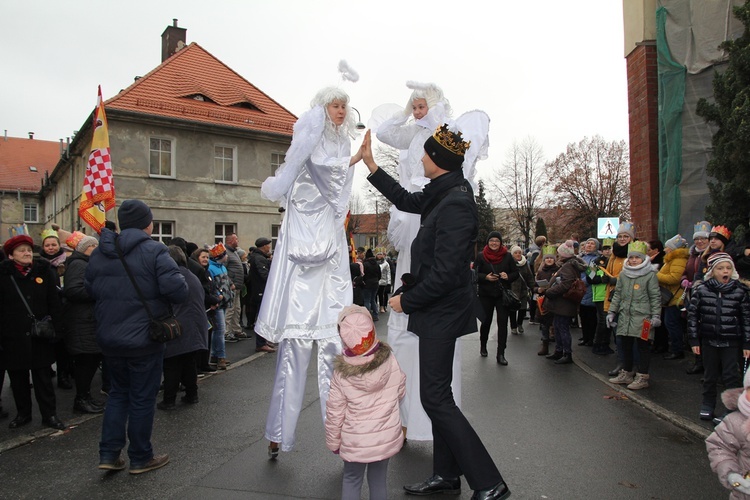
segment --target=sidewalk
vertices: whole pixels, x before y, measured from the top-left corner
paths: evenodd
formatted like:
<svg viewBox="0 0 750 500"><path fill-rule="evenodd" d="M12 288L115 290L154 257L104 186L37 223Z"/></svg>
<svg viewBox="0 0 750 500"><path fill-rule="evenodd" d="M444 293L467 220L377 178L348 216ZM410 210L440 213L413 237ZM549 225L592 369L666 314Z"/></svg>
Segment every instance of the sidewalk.
<svg viewBox="0 0 750 500"><path fill-rule="evenodd" d="M31 442L39 438L63 431L57 431L46 427L42 425L37 403L32 392L32 422L23 428L16 430L8 429L8 422L17 415L8 377L6 373L1 395L3 409L9 413L9 417L0 421L0 453ZM75 389L66 390L57 388L57 379L53 378L56 393L57 415L67 426L75 426L101 415L81 414L73 413L73 402L75 398ZM255 352L255 333L245 327L244 331L252 338L226 344L227 359L231 362L230 369L244 364L266 354ZM102 385L99 371L92 381L91 392L96 399L106 400L106 396L99 393ZM212 377L215 374L205 374L199 381ZM160 392L158 400L162 399ZM214 372L218 374L223 372Z"/></svg>
<svg viewBox="0 0 750 500"><path fill-rule="evenodd" d="M573 340L573 358L576 365L623 395L657 415L701 439L705 439L713 430L713 422L700 420L698 416L702 398L702 375L688 375L685 370L693 364L693 355L685 350L685 359L668 361L663 359L663 354L652 354L650 365L650 386L646 389L635 391L629 390L624 386L609 383L607 372L613 369L618 363L616 355L612 354L604 356L592 354L591 347L576 346L581 333L580 328L572 328L571 333ZM719 400L716 410L717 415L723 415L724 408ZM724 390L719 387L719 394ZM614 348L614 342L610 347Z"/></svg>

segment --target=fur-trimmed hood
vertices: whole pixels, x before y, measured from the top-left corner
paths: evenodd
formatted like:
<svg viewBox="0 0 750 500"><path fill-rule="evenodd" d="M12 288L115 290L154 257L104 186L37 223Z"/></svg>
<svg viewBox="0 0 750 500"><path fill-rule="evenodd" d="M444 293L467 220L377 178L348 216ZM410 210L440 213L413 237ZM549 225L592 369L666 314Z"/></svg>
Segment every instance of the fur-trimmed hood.
<svg viewBox="0 0 750 500"><path fill-rule="evenodd" d="M386 343L381 341L379 347L373 356L371 361L361 365L353 365L346 362L343 354L339 354L334 361L334 368L342 377L347 379L358 376L361 376L376 370L387 361L392 351L391 347Z"/></svg>

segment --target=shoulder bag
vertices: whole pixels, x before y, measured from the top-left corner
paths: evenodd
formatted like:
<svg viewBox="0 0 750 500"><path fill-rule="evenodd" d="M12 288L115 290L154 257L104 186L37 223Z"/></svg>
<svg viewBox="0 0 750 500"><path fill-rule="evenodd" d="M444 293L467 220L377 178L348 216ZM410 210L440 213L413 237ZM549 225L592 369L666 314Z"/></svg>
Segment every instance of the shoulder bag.
<svg viewBox="0 0 750 500"><path fill-rule="evenodd" d="M57 336L55 330L51 316L48 315L40 320L36 318L16 282L13 276L10 277L18 294L26 308L29 316L32 320L31 329L29 333L32 338L49 339L53 339Z"/></svg>
<svg viewBox="0 0 750 500"><path fill-rule="evenodd" d="M142 302L150 320L150 337L153 341L163 343L173 340L181 335L181 327L173 312L171 304L168 303L169 312L168 316L159 319L155 319L152 314L147 302L135 280L129 267L125 260L119 245L119 240L115 239L115 244L118 255L139 297Z"/></svg>
<svg viewBox="0 0 750 500"><path fill-rule="evenodd" d="M563 298L570 300L577 303L580 303L586 291L586 285L583 280L579 278L575 278L570 288L563 294Z"/></svg>

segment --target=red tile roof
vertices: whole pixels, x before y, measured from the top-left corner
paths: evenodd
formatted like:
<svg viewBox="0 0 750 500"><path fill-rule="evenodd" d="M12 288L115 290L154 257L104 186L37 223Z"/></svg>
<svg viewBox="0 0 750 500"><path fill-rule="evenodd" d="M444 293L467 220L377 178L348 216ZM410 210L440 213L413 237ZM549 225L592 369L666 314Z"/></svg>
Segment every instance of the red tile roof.
<svg viewBox="0 0 750 500"><path fill-rule="evenodd" d="M121 110L169 118L182 119L210 124L278 134L291 135L297 117L197 44L193 42L177 52L149 73L104 103L107 110Z"/></svg>
<svg viewBox="0 0 750 500"><path fill-rule="evenodd" d="M375 234L377 233L384 234L387 230L390 218L390 213L388 212L377 214L352 214L352 218L354 221L354 227L350 228L350 232L354 234Z"/></svg>
<svg viewBox="0 0 750 500"><path fill-rule="evenodd" d="M26 192L39 192L41 188L41 183L46 171L52 172L60 157L60 147L58 142L33 139L8 137L7 140L0 136L0 190L20 190ZM36 172L30 170L30 166L36 167Z"/></svg>

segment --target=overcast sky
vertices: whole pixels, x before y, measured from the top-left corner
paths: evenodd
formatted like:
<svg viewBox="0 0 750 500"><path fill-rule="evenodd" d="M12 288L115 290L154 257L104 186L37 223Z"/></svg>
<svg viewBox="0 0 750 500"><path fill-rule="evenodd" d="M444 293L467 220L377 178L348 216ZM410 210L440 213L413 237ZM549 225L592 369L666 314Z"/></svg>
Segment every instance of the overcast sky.
<svg viewBox="0 0 750 500"><path fill-rule="evenodd" d="M626 67L623 50L622 4L621 0L447 1L381 0L373 3L348 0L219 0L143 1L44 0L35 2L4 1L0 13L0 46L3 50L0 102L0 127L13 137L24 137L31 130L37 139L58 140L79 129L95 105L97 85L101 85L106 100L161 63L161 33L177 17L179 26L187 29L187 42L196 42L297 116L309 109L309 101L320 87L341 82L336 66L342 58L361 74L358 84L342 83L366 124L372 109L385 102L404 104L411 91L404 86L407 80L434 82L442 87L456 114L482 108L491 118L489 159L478 165L480 176L501 165L512 143L531 135L542 147L548 161L564 151L567 144L598 133L607 140L628 139Z"/></svg>

